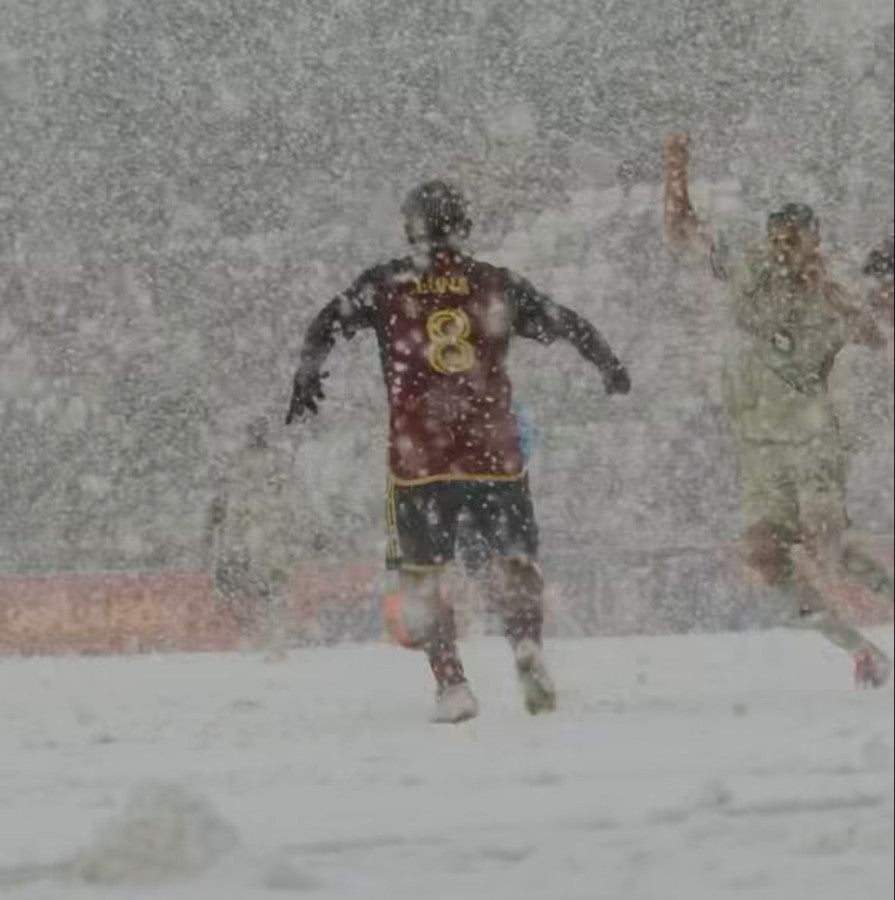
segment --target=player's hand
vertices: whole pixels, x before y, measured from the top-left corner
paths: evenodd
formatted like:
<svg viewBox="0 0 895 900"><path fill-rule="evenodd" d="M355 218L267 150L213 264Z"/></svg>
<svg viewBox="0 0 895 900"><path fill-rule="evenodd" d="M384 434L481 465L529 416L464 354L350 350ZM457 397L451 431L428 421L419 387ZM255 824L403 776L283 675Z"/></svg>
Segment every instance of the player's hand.
<svg viewBox="0 0 895 900"><path fill-rule="evenodd" d="M292 395L286 419L286 425L290 424L297 418L302 418L306 410L315 415L318 411L318 405L317 401L326 398L322 388L322 380L328 377L328 372L319 373L315 371L309 372L299 368L294 378Z"/></svg>
<svg viewBox="0 0 895 900"><path fill-rule="evenodd" d="M630 391L631 385L630 377L626 369L619 361L604 373L603 377L605 389L608 395L617 394L626 394Z"/></svg>

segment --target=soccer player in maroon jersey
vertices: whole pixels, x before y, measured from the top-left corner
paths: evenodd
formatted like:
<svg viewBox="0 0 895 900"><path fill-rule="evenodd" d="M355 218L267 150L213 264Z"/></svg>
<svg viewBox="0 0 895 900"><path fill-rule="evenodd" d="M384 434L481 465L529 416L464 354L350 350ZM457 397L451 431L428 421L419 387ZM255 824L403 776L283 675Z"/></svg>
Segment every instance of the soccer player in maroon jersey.
<svg viewBox="0 0 895 900"><path fill-rule="evenodd" d="M322 367L338 332L349 340L359 328L372 328L376 333L389 407L389 472L386 514L389 535L387 566L400 572L402 591L418 612L404 643L425 650L437 684L435 721L456 722L476 716L478 707L457 652L454 614L443 573L454 557L459 515L465 513L488 546L492 569L490 599L495 604L512 649L527 710L533 714L554 710L557 695L541 654L544 584L538 560L538 536L505 362L510 338L517 335L546 344L564 338L601 371L607 394L629 392L629 375L604 338L587 320L553 301L515 273L466 256L460 248L471 227L466 201L456 189L439 180L414 189L402 207L407 238L419 253L370 268L317 314L305 337L286 422L316 411L321 398Z"/></svg>

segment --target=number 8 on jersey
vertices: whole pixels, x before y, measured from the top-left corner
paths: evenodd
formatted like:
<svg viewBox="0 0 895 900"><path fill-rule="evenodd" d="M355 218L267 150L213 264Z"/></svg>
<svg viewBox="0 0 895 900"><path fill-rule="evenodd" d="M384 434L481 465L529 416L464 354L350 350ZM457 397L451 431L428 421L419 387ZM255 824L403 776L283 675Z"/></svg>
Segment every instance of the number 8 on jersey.
<svg viewBox="0 0 895 900"><path fill-rule="evenodd" d="M474 347L467 339L470 335L471 327L469 318L462 309L441 309L431 313L426 322L426 329L429 340L427 351L428 362L434 371L444 374L454 374L469 370L475 365L476 360Z"/></svg>

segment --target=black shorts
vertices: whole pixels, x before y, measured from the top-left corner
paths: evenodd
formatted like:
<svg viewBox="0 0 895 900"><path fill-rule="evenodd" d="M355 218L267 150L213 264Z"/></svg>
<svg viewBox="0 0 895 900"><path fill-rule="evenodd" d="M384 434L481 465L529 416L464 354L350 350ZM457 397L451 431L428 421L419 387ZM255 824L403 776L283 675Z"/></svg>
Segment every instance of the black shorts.
<svg viewBox="0 0 895 900"><path fill-rule="evenodd" d="M538 536L527 476L518 479L493 481L477 480L441 481L405 486L396 485L389 481L386 509L388 540L386 564L389 569L423 569L440 567L454 561L459 537L465 546L476 550L467 556L479 566L494 557L514 557L537 558Z"/></svg>

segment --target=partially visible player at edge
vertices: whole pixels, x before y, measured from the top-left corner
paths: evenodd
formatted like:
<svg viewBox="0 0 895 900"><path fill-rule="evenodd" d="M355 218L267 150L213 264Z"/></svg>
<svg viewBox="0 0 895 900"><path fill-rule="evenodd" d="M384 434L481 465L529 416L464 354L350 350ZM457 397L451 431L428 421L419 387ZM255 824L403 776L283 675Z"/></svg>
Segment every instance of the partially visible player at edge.
<svg viewBox="0 0 895 900"><path fill-rule="evenodd" d="M553 301L518 275L463 254L460 247L472 227L466 201L458 191L442 181L430 181L411 192L402 208L407 239L415 248L413 255L370 268L319 312L308 329L295 378L286 423L317 409L325 360L339 332L349 340L359 328L375 330L389 407L389 473L386 514L389 535L387 567L398 570L402 591L424 612L405 644L424 649L437 684L435 722L457 722L477 716L477 702L467 682L456 644L456 628L444 570L454 557L459 515L465 511L488 547L499 599L497 610L513 652L526 707L532 715L555 709L556 691L541 654L544 582L538 560L538 535L505 361L510 337L522 336L548 345L560 338L570 341L585 359L599 367L607 394L629 392L629 374L599 332L585 319Z"/></svg>
<svg viewBox="0 0 895 900"><path fill-rule="evenodd" d="M877 320L886 303L883 285L872 303L863 304L832 278L821 246L819 221L810 206L792 202L768 216L766 236L732 268L719 256L713 234L696 216L689 202L689 136L684 132L666 134L663 139L664 187L664 235L667 244L709 262L714 276L727 283L727 302L739 337L724 366L724 396L739 448L746 562L762 581L792 603L799 616L793 623L815 628L853 656L857 684L878 687L886 681L891 665L883 652L831 609L806 569L796 564L800 550L822 574L853 578L892 600L893 580L884 567L846 537L848 523L844 451L827 381L838 353L848 342L884 350L887 342ZM867 261L865 275L885 276L885 252Z"/></svg>

